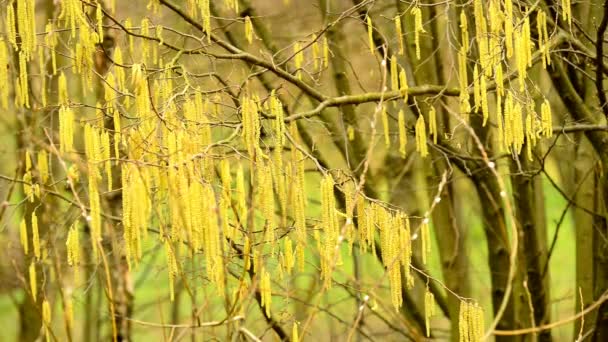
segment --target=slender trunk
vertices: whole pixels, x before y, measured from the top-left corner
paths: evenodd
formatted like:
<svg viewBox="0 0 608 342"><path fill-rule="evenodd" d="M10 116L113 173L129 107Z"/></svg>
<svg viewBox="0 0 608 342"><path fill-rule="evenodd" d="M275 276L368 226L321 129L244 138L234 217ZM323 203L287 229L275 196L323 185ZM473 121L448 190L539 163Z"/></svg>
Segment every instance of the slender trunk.
<svg viewBox="0 0 608 342"><path fill-rule="evenodd" d="M546 228L540 225L537 219L536 202L536 196L534 192L534 176L530 176L531 170L527 156L523 156L519 161L519 166L516 160L511 162L511 179L515 209L515 217L519 233L522 238L520 246L520 268L525 269L527 289L530 296L524 296L522 306L529 304L533 311L533 318L535 326L547 323L549 309L548 298L545 292L545 288L542 276L543 271L542 256L538 239L538 232ZM551 330L544 330L538 334L538 341L551 341ZM521 171L517 168L521 167Z"/></svg>

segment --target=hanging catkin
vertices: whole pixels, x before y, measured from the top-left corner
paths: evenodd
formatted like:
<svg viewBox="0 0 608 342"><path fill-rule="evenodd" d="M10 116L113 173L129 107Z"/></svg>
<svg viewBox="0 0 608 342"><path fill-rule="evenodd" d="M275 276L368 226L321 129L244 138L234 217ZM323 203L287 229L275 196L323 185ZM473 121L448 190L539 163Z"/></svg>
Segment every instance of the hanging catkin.
<svg viewBox="0 0 608 342"><path fill-rule="evenodd" d="M398 114L399 137L399 151L401 155L402 159L406 157L407 145L407 135L405 121L405 115L403 111L404 110L400 110Z"/></svg>
<svg viewBox="0 0 608 342"><path fill-rule="evenodd" d="M551 106L547 98L541 105L541 129L542 135L548 138L552 137L553 133L552 121L552 117Z"/></svg>
<svg viewBox="0 0 608 342"><path fill-rule="evenodd" d="M38 219L35 211L33 211L31 217L32 239L32 245L35 257L39 260L41 259L41 248L39 232Z"/></svg>
<svg viewBox="0 0 608 342"><path fill-rule="evenodd" d="M472 303L465 301L461 301L459 313L459 342L480 342L484 334L484 313L482 308L476 303Z"/></svg>
<svg viewBox="0 0 608 342"><path fill-rule="evenodd" d="M428 151L426 130L424 116L420 115L417 120L415 128L416 142L416 149L424 159L428 155Z"/></svg>
<svg viewBox="0 0 608 342"><path fill-rule="evenodd" d="M29 272L30 288L32 296L34 303L37 299L37 277L35 261L33 259L29 267Z"/></svg>
<svg viewBox="0 0 608 342"><path fill-rule="evenodd" d="M383 126L384 131L384 135L385 145L390 148L390 135L389 126L388 115L386 107L383 105L381 109L381 118Z"/></svg>
<svg viewBox="0 0 608 342"><path fill-rule="evenodd" d="M405 48L403 38L403 34L401 18L399 15L396 15L394 19L396 34L399 46L399 55L403 55L405 50Z"/></svg>
<svg viewBox="0 0 608 342"><path fill-rule="evenodd" d="M244 20L244 24L245 28L244 27L245 33L245 37L249 44L251 44L253 40L253 29L252 22L249 16L246 16Z"/></svg>
<svg viewBox="0 0 608 342"><path fill-rule="evenodd" d="M372 23L371 17L369 16L370 15L366 16L367 29L368 33L368 43L371 54L374 55L375 51L375 46L373 36L373 31L374 29Z"/></svg>
<svg viewBox="0 0 608 342"><path fill-rule="evenodd" d="M427 286L425 292L424 306L425 312L425 318L426 336L430 338L430 318L436 314L436 310L435 301L433 293L430 292L428 285Z"/></svg>
<svg viewBox="0 0 608 342"><path fill-rule="evenodd" d="M411 11L414 17L414 30L415 36L416 56L418 60L421 56L420 37L420 33L422 33L426 32L424 29L422 21L422 12L420 8L421 7L415 6Z"/></svg>
<svg viewBox="0 0 608 342"><path fill-rule="evenodd" d="M28 241L27 226L26 222L24 218L20 221L20 241L23 249L24 255L28 255L29 245Z"/></svg>
<svg viewBox="0 0 608 342"><path fill-rule="evenodd" d="M438 133L437 128L436 109L432 106L431 105L429 112L429 135L432 135L434 144L437 144L437 139Z"/></svg>

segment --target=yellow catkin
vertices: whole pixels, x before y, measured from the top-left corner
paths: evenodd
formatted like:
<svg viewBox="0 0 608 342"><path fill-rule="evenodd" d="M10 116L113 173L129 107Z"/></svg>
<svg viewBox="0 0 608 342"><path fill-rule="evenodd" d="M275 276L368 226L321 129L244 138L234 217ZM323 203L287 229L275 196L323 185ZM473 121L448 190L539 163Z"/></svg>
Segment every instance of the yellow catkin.
<svg viewBox="0 0 608 342"><path fill-rule="evenodd" d="M407 135L405 121L405 115L403 110L400 110L398 114L399 137L399 151L403 159L404 157L405 159L407 148Z"/></svg>
<svg viewBox="0 0 608 342"><path fill-rule="evenodd" d="M393 55L391 58L390 63L390 69L391 85L391 89L395 91L399 90L399 73L397 57Z"/></svg>
<svg viewBox="0 0 608 342"><path fill-rule="evenodd" d="M513 54L513 32L514 28L513 23L514 18L513 17L513 11L512 0L505 0L504 5L504 10L505 18L504 22L505 42L506 54L508 58L511 58Z"/></svg>
<svg viewBox="0 0 608 342"><path fill-rule="evenodd" d="M318 38L315 33L312 36L312 49L313 67L315 71L316 71L320 70L319 66L320 66L319 60L320 56L320 48L318 40Z"/></svg>
<svg viewBox="0 0 608 342"><path fill-rule="evenodd" d="M437 143L437 139L438 135L437 126L436 112L435 108L431 105L429 112L429 135L433 135L433 141L436 145Z"/></svg>
<svg viewBox="0 0 608 342"><path fill-rule="evenodd" d="M324 288L331 288L332 270L332 264L334 261L336 248L338 241L339 228L338 227L338 220L336 210L336 204L334 194L334 188L335 184L333 178L329 173L322 178L321 185L322 229L325 239L325 244L323 248L323 254L321 258L321 276L324 281Z"/></svg>
<svg viewBox="0 0 608 342"><path fill-rule="evenodd" d="M58 40L54 25L50 21L45 28L45 36L44 40L46 45L46 47L50 50L52 70L53 75L56 75L57 71L57 62L56 53L55 49L58 43Z"/></svg>
<svg viewBox="0 0 608 342"><path fill-rule="evenodd" d="M66 240L67 258L67 262L69 266L75 266L79 265L80 261L80 248L79 233L78 229L76 225L72 225L69 230L68 235Z"/></svg>
<svg viewBox="0 0 608 342"><path fill-rule="evenodd" d="M99 43L102 43L104 34L103 31L103 16L102 7L101 3L97 3L96 10L97 31L97 34L99 38Z"/></svg>
<svg viewBox="0 0 608 342"><path fill-rule="evenodd" d="M425 312L425 318L426 336L430 338L430 318L435 315L435 302L434 295L430 291L428 285L427 286L425 292L424 306Z"/></svg>
<svg viewBox="0 0 608 342"><path fill-rule="evenodd" d="M562 11L562 17L564 21L568 22L568 25L571 25L572 14L571 13L571 0L563 0L561 1Z"/></svg>
<svg viewBox="0 0 608 342"><path fill-rule="evenodd" d="M35 211L33 212L32 213L31 219L32 237L32 245L35 257L38 259L42 258L41 257L41 253L40 240L38 223L38 219Z"/></svg>
<svg viewBox="0 0 608 342"><path fill-rule="evenodd" d="M487 93L486 80L486 75L481 74L480 79L481 103L481 107L483 118L482 126L485 126L489 117L489 109Z"/></svg>
<svg viewBox="0 0 608 342"><path fill-rule="evenodd" d="M141 39L140 43L141 61L144 63L148 63L150 55L148 41L147 39ZM140 24L140 34L146 37L150 35L149 30L150 22L148 18L143 18Z"/></svg>
<svg viewBox="0 0 608 342"><path fill-rule="evenodd" d="M295 264L295 260L294 255L292 241L288 236L285 240L284 249L284 261L286 272L287 274L291 274L293 268Z"/></svg>
<svg viewBox="0 0 608 342"><path fill-rule="evenodd" d="M243 99L242 104L243 137L244 143L250 156L254 156L259 149L260 127L260 122L257 103L251 98L247 97Z"/></svg>
<svg viewBox="0 0 608 342"><path fill-rule="evenodd" d="M396 34L399 46L399 55L403 55L405 50L405 48L403 38L403 32L401 18L399 15L396 15L394 19Z"/></svg>
<svg viewBox="0 0 608 342"><path fill-rule="evenodd" d="M9 85L10 87L9 79L8 68L0 68L0 104L2 109L7 109L9 101ZM4 39L4 37L0 37L0 65L8 65L9 61L9 55L8 48Z"/></svg>
<svg viewBox="0 0 608 342"><path fill-rule="evenodd" d="M426 264L428 257L428 255L431 251L431 244L428 218L425 217L422 222L420 227L421 243L421 251L423 264Z"/></svg>
<svg viewBox="0 0 608 342"><path fill-rule="evenodd" d="M415 128L416 142L416 149L424 159L428 154L427 137L424 116L420 115L417 120Z"/></svg>
<svg viewBox="0 0 608 342"><path fill-rule="evenodd" d="M60 142L60 151L64 153L73 152L74 125L74 114L70 107L65 106L61 106L59 110L59 120Z"/></svg>
<svg viewBox="0 0 608 342"><path fill-rule="evenodd" d="M326 68L329 66L330 54L329 44L328 40L326 36L324 36L323 39L323 67Z"/></svg>
<svg viewBox="0 0 608 342"><path fill-rule="evenodd" d="M466 12L463 9L460 14L460 18L461 40L462 48L465 54L465 56L469 49L469 41L468 24Z"/></svg>
<svg viewBox="0 0 608 342"><path fill-rule="evenodd" d="M533 111L529 111L526 117L525 129L526 137L526 150L528 158L531 162L533 160L532 151L536 143L536 133L535 131L536 127L534 115L535 114Z"/></svg>
<svg viewBox="0 0 608 342"><path fill-rule="evenodd" d="M549 38L547 29L546 16L545 12L540 8L537 13L537 22L538 42L539 48L541 52L542 61L544 70L547 66L551 64L549 52Z"/></svg>
<svg viewBox="0 0 608 342"><path fill-rule="evenodd" d="M473 79L474 101L474 112L478 112L481 108L481 92L482 94L480 83L480 77L477 64L474 66L473 73Z"/></svg>
<svg viewBox="0 0 608 342"><path fill-rule="evenodd" d="M101 209L99 188L97 183L101 176L99 172L99 164L102 160L101 141L98 129L86 123L84 130L85 150L89 175L88 184L90 211L87 220L89 221L91 229L91 241L94 258L98 256L98 242L102 240L101 225Z"/></svg>
<svg viewBox="0 0 608 342"><path fill-rule="evenodd" d="M303 50L300 43L299 42L295 42L293 46L294 60L294 62L296 70L296 78L297 76L300 80L302 76L302 68L304 60L304 57Z"/></svg>
<svg viewBox="0 0 608 342"><path fill-rule="evenodd" d="M470 110L469 98L468 87L468 81L466 53L465 46L462 46L458 54L459 70L459 74L460 96L459 95L460 103L460 112L463 116L467 115Z"/></svg>
<svg viewBox="0 0 608 342"><path fill-rule="evenodd" d="M100 136L102 159L104 164L107 181L107 191L112 191L112 171L111 156L110 137L109 132L103 131Z"/></svg>
<svg viewBox="0 0 608 342"><path fill-rule="evenodd" d="M35 261L32 261L32 262L29 267L29 274L30 288L32 296L35 302L37 298L37 277Z"/></svg>
<svg viewBox="0 0 608 342"><path fill-rule="evenodd" d="M22 219L20 223L20 241L25 255L29 254L28 253L29 247L28 249L29 244L28 242L27 225L25 219Z"/></svg>
<svg viewBox="0 0 608 342"><path fill-rule="evenodd" d="M36 50L36 33L35 10L35 0L22 0L17 2L17 17L16 15L18 32L21 41L20 48L20 53L24 53L25 59L29 61L32 57Z"/></svg>
<svg viewBox="0 0 608 342"><path fill-rule="evenodd" d="M552 120L552 116L551 107L549 102L546 98L541 105L541 132L544 137L548 138L552 137L553 133Z"/></svg>
<svg viewBox="0 0 608 342"><path fill-rule="evenodd" d="M292 341L297 342L301 341L300 340L298 331L298 327L297 322L295 322L293 323L292 332Z"/></svg>
<svg viewBox="0 0 608 342"><path fill-rule="evenodd" d="M411 12L414 16L414 21L415 39L416 53L417 59L420 59L421 55L420 41L420 33L422 33L426 32L424 29L422 21L422 13L421 9L417 6L413 8L412 8Z"/></svg>
<svg viewBox="0 0 608 342"><path fill-rule="evenodd" d="M474 13L476 37L479 53L479 62L481 69L479 74L486 74L486 76L490 77L493 70L491 66L491 62L492 60L489 49L488 34L486 19L486 15L483 10L482 0L474 0Z"/></svg>
<svg viewBox="0 0 608 342"><path fill-rule="evenodd" d="M243 167L241 163L239 163L236 174L236 201L239 218L239 221L242 227L245 227L247 220L247 211L248 211L247 207L245 181L244 172Z"/></svg>
<svg viewBox="0 0 608 342"><path fill-rule="evenodd" d="M178 274L177 261L171 244L168 238L165 242L165 248L167 260L167 264L169 281L170 295L170 299L173 303L175 297L174 288L174 281Z"/></svg>
<svg viewBox="0 0 608 342"><path fill-rule="evenodd" d="M261 294L262 300L262 305L265 309L265 313L266 317L271 317L271 306L272 300L270 275L265 269L261 273L261 278L259 288Z"/></svg>
<svg viewBox="0 0 608 342"><path fill-rule="evenodd" d="M406 286L411 289L414 285L414 278L410 270L412 254L413 250L411 244L411 230L409 217L404 213L400 212L397 217L397 222L400 228L400 234L399 241L401 257L401 263L404 269L404 277L406 281Z"/></svg>
<svg viewBox="0 0 608 342"><path fill-rule="evenodd" d="M407 103L408 97L408 90L409 88L407 79L407 75L405 71L402 67L399 73L399 81L400 91L403 97L403 101Z"/></svg>
<svg viewBox="0 0 608 342"><path fill-rule="evenodd" d="M252 22L249 16L246 16L244 20L245 29L244 27L245 33L245 37L249 44L251 44L253 40L253 34L254 30L253 29Z"/></svg>
<svg viewBox="0 0 608 342"><path fill-rule="evenodd" d="M502 33L503 29L502 22L504 19L504 15L501 10L499 0L491 0L488 8L490 23L490 33L488 39L488 51L490 60L490 64L485 73L487 77L490 77L496 65L501 62L502 50Z"/></svg>
<svg viewBox="0 0 608 342"><path fill-rule="evenodd" d="M48 155L46 151L45 150L41 150L37 155L37 167L40 179L42 183L46 183L48 179L49 175Z"/></svg>
<svg viewBox="0 0 608 342"><path fill-rule="evenodd" d="M484 333L484 313L482 308L476 303L472 303L461 300L459 314L459 342L477 342L482 340Z"/></svg>
<svg viewBox="0 0 608 342"><path fill-rule="evenodd" d="M12 5L8 5L6 9L7 13L5 24L6 26L6 33L9 41L13 47L16 52L20 48L17 44L16 23L16 19L14 9Z"/></svg>
<svg viewBox="0 0 608 342"><path fill-rule="evenodd" d="M33 202L35 198L34 195L34 190L35 184L33 184L32 173L28 171L27 170L24 174L23 179L23 191L26 198L27 199L31 202Z"/></svg>
<svg viewBox="0 0 608 342"><path fill-rule="evenodd" d="M19 51L19 81L18 85L19 85L16 104L19 108L20 107L30 108L29 99L29 84L28 79L27 62L26 55L23 51Z"/></svg>
<svg viewBox="0 0 608 342"><path fill-rule="evenodd" d="M46 340L48 342L52 341L51 340L51 308L49 302L45 299L42 304L42 319L44 324L44 328Z"/></svg>
<svg viewBox="0 0 608 342"><path fill-rule="evenodd" d="M381 114L381 118L383 126L384 132L385 145L390 148L390 131L387 110L385 106L382 106Z"/></svg>
<svg viewBox="0 0 608 342"><path fill-rule="evenodd" d="M366 16L367 29L368 33L368 43L370 51L372 55L375 53L375 46L373 36L373 30L374 30L371 17L370 16Z"/></svg>

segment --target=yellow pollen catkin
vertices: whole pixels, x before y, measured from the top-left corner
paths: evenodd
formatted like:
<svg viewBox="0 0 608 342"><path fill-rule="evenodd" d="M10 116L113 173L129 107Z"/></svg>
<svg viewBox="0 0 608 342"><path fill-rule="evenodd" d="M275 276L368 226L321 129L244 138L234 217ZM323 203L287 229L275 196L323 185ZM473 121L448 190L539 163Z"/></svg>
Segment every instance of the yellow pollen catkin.
<svg viewBox="0 0 608 342"><path fill-rule="evenodd" d="M399 73L399 79L400 91L404 99L402 100L407 103L408 97L408 90L409 88L407 79L407 75L404 69L402 67Z"/></svg>
<svg viewBox="0 0 608 342"><path fill-rule="evenodd" d="M424 116L420 115L417 120L415 128L416 142L416 149L424 159L428 155L428 151L426 130Z"/></svg>
<svg viewBox="0 0 608 342"><path fill-rule="evenodd" d="M482 308L476 303L472 303L461 300L459 314L459 342L478 342L482 340L484 333L484 313Z"/></svg>
<svg viewBox="0 0 608 342"><path fill-rule="evenodd" d="M545 100L541 105L541 113L542 135L549 139L553 135L552 118L551 105L547 99L545 99Z"/></svg>
<svg viewBox="0 0 608 342"><path fill-rule="evenodd" d="M424 29L422 21L422 13L421 9L417 6L413 8L412 8L411 12L414 16L415 41L417 59L420 59L421 55L420 40L420 33L422 33L426 32Z"/></svg>
<svg viewBox="0 0 608 342"><path fill-rule="evenodd" d="M6 33L8 38L9 44L10 42L13 47L16 52L19 48L17 44L16 23L15 13L12 4L7 6L6 11L6 15L7 14L5 23L6 27Z"/></svg>
<svg viewBox="0 0 608 342"><path fill-rule="evenodd" d="M28 242L27 225L25 219L22 219L20 223L20 241L25 255L29 254L28 253L28 248L29 244Z"/></svg>
<svg viewBox="0 0 608 342"><path fill-rule="evenodd" d="M481 102L481 106L483 118L482 126L485 126L489 117L489 110L487 93L486 80L486 75L481 74L481 77L480 82Z"/></svg>
<svg viewBox="0 0 608 342"><path fill-rule="evenodd" d="M571 11L571 0L563 0L561 1L562 11L562 16L563 20L568 22L568 25L571 25L572 16Z"/></svg>
<svg viewBox="0 0 608 342"><path fill-rule="evenodd" d="M405 48L403 38L403 34L401 18L398 14L394 19L396 34L399 46L399 55L403 55L405 50Z"/></svg>
<svg viewBox="0 0 608 342"><path fill-rule="evenodd" d="M35 302L37 298L37 277L35 261L32 261L32 262L29 267L29 272L30 288L32 296Z"/></svg>
<svg viewBox="0 0 608 342"><path fill-rule="evenodd" d="M29 99L29 88L28 75L26 54L22 50L19 53L19 89L18 87L16 106L20 107L30 108Z"/></svg>
<svg viewBox="0 0 608 342"><path fill-rule="evenodd" d="M433 141L436 145L437 143L437 139L438 135L437 126L436 112L435 108L431 105L429 112L429 135L433 135Z"/></svg>
<svg viewBox="0 0 608 342"><path fill-rule="evenodd" d="M390 134L389 127L388 114L385 106L382 106L381 113L381 119L383 124L384 132L385 145L390 148Z"/></svg>
<svg viewBox="0 0 608 342"><path fill-rule="evenodd" d="M428 286L427 285L425 292L424 306L425 310L425 318L426 336L430 338L430 318L436 314L435 301L434 296L430 291Z"/></svg>
<svg viewBox="0 0 608 342"><path fill-rule="evenodd" d="M245 37L249 44L251 44L253 40L253 29L252 22L249 16L246 16L244 20L245 29Z"/></svg>
<svg viewBox="0 0 608 342"><path fill-rule="evenodd" d="M466 12L463 9L460 14L460 24L462 39L461 37L462 51L463 49L465 56L469 49L469 42L468 25Z"/></svg>
<svg viewBox="0 0 608 342"><path fill-rule="evenodd" d="M293 323L292 334L292 341L297 342L301 341L300 340L298 331L298 327L296 322Z"/></svg>
<svg viewBox="0 0 608 342"><path fill-rule="evenodd" d="M80 251L79 232L76 225L72 225L69 230L66 241L67 258L67 262L69 266L77 266L80 262Z"/></svg>
<svg viewBox="0 0 608 342"><path fill-rule="evenodd" d="M326 36L324 36L323 39L323 67L326 68L329 66L329 57L330 59L329 45L328 40Z"/></svg>
<svg viewBox="0 0 608 342"><path fill-rule="evenodd" d="M399 90L399 73L397 57L393 55L391 58L390 63L390 71L391 85L391 89L395 91Z"/></svg>
<svg viewBox="0 0 608 342"><path fill-rule="evenodd" d="M48 155L46 151L45 150L41 150L37 155L37 167L40 179L43 184L47 182L49 175Z"/></svg>
<svg viewBox="0 0 608 342"><path fill-rule="evenodd" d="M403 159L404 157L405 159L407 148L407 137L405 121L405 115L403 110L400 110L398 114L399 137L399 151Z"/></svg>
<svg viewBox="0 0 608 342"><path fill-rule="evenodd" d="M39 234L38 219L35 211L33 212L32 213L31 219L32 237L32 244L35 257L40 261L41 255L40 238Z"/></svg>
<svg viewBox="0 0 608 342"><path fill-rule="evenodd" d="M420 228L421 242L422 252L421 250L423 264L426 264L428 257L428 255L431 251L431 244L429 227L428 218L425 217L422 222Z"/></svg>
<svg viewBox="0 0 608 342"><path fill-rule="evenodd" d="M541 54L543 66L545 70L548 64L549 66L551 63L549 52L549 38L547 29L546 16L545 12L543 10L539 9L537 13L537 23L538 41L539 49L541 50Z"/></svg>
<svg viewBox="0 0 608 342"><path fill-rule="evenodd" d="M367 29L368 33L368 43L370 50L371 54L374 55L375 51L375 46L373 37L373 33L374 27L373 29L372 21L370 16L366 16Z"/></svg>
<svg viewBox="0 0 608 342"><path fill-rule="evenodd" d="M296 69L296 77L298 77L298 79L301 79L302 75L301 69L303 65L304 59L303 51L299 42L295 42L293 47L294 57L294 61Z"/></svg>
<svg viewBox="0 0 608 342"><path fill-rule="evenodd" d="M61 106L59 110L59 120L60 142L60 151L63 153L68 153L73 151L74 127L74 114L70 107L65 106Z"/></svg>
<svg viewBox="0 0 608 342"><path fill-rule="evenodd" d="M480 82L480 77L477 64L474 66L473 75L473 81L474 97L474 101L475 105L474 108L474 112L478 112L481 108L481 94L482 92Z"/></svg>

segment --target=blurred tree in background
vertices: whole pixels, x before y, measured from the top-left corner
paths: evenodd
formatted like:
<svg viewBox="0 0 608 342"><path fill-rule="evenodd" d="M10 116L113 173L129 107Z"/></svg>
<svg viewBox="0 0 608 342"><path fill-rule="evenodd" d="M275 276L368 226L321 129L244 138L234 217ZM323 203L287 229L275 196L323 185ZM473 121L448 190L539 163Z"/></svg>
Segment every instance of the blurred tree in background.
<svg viewBox="0 0 608 342"><path fill-rule="evenodd" d="M608 341L608 102L605 91L608 1L496 0L449 1L371 0L0 0L0 106L4 111L0 118L1 275L0 316L6 327L0 334L2 340L36 341L237 340L370 340L533 341L570 340Z"/></svg>

